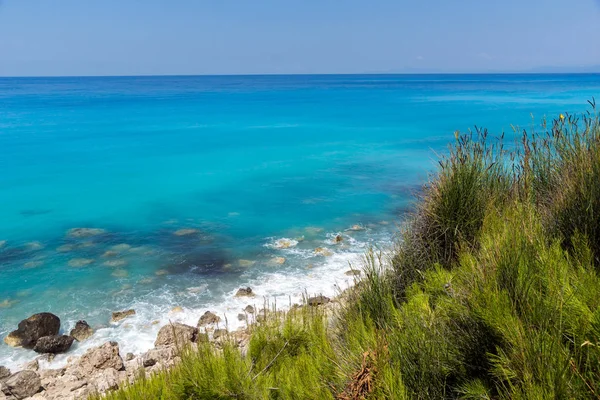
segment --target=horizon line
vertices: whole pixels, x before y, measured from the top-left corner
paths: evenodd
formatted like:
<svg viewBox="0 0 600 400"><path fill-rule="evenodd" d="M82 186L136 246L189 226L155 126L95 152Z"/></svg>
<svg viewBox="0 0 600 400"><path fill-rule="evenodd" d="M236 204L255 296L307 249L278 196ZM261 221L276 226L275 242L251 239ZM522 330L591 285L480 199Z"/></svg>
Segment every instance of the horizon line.
<svg viewBox="0 0 600 400"><path fill-rule="evenodd" d="M368 72L346 73L271 73L213 74L145 74L133 75L129 74L119 75L39 75L0 75L0 79L11 78L117 78L150 77L245 77L294 76L341 76L376 75L382 76L385 75L409 76L428 75L453 75L457 76L462 75L596 75L600 74L600 69L594 71L552 72L516 71L476 72Z"/></svg>

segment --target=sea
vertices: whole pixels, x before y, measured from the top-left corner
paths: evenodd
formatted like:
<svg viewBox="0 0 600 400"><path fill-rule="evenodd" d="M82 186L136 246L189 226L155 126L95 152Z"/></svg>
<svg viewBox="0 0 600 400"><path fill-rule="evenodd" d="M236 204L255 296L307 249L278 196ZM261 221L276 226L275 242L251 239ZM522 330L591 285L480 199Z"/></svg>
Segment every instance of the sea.
<svg viewBox="0 0 600 400"><path fill-rule="evenodd" d="M392 247L404 218L415 205L415 197L455 138L455 132L487 127L492 137L505 133L509 142L526 130L539 129L542 119L592 110L588 101L600 96L600 74L523 75L335 75L0 78L0 338L12 331L22 319L39 312L52 312L61 318L63 332L68 333L78 320L86 320L96 333L50 363L50 367L65 364L66 358L113 339L120 344L121 352L139 353L151 348L160 327L172 321L195 325L203 313L211 310L223 318L220 325L234 331L244 326L251 317L242 310L248 305L284 309L311 295L333 296L355 283L352 269L361 269L363 256L368 250L387 252ZM16 369L37 356L30 350L14 349L0 341L0 364ZM110 322L112 312L134 308L137 314L117 323ZM235 297L240 287L251 287L255 297Z"/></svg>

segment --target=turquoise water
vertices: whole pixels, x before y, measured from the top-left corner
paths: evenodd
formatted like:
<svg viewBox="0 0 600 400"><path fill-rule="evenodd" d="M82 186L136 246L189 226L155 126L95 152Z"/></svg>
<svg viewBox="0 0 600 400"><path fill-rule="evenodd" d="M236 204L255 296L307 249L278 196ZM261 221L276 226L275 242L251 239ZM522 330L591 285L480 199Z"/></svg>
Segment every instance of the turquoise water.
<svg viewBox="0 0 600 400"><path fill-rule="evenodd" d="M588 110L586 101L600 94L600 75L357 75L323 76L47 78L0 78L0 244L0 337L13 329L20 320L35 312L52 311L61 317L65 331L84 318L99 330L91 341L74 347L75 354L106 339L116 339L126 351L142 351L150 347L159 326L171 319L194 323L207 308L226 315L231 328L238 326L237 313L248 302L262 303L263 295L285 304L298 299L303 292L331 294L352 283L345 271L371 243L385 247L395 233L396 224L413 200L413 195L435 165L436 153L442 153L457 131L483 125L496 134L511 132L511 124L531 128L534 118ZM0 364L15 365L33 357L29 351L12 349L1 343ZM105 233L82 239L67 237L67 230L77 227L101 228ZM132 307L139 311L135 318L109 325L110 312ZM258 296L251 301L232 298L239 285L252 285ZM281 249L274 245L279 238L295 239L293 247ZM332 256L315 255L316 247L328 247ZM195 229L193 234L180 236L173 234L179 229ZM341 245L331 241L340 232L345 239ZM284 265L275 263L273 257L286 257ZM347 230L359 224L361 231ZM171 312L178 305L184 312Z"/></svg>

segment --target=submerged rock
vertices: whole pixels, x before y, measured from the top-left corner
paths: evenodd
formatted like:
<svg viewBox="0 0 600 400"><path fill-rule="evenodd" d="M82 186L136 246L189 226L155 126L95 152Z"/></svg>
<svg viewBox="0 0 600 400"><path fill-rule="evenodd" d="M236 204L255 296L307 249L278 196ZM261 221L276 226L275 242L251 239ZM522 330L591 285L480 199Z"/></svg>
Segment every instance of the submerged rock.
<svg viewBox="0 0 600 400"><path fill-rule="evenodd" d="M292 239L282 238L277 240L273 243L272 247L279 249L285 249L289 248L294 247L298 244L298 241Z"/></svg>
<svg viewBox="0 0 600 400"><path fill-rule="evenodd" d="M0 301L0 308L10 308L15 304L19 302L18 300L4 299L6 300Z"/></svg>
<svg viewBox="0 0 600 400"><path fill-rule="evenodd" d="M110 258L118 256L119 253L117 251L109 250L107 251L105 251L102 255L102 257L106 258Z"/></svg>
<svg viewBox="0 0 600 400"><path fill-rule="evenodd" d="M199 231L198 229L188 228L183 228L185 229L180 229L174 232L174 235L177 236L183 236L194 235L199 233Z"/></svg>
<svg viewBox="0 0 600 400"><path fill-rule="evenodd" d="M111 251L118 252L124 252L129 251L132 247L131 245L124 243L120 244L118 244L111 247Z"/></svg>
<svg viewBox="0 0 600 400"><path fill-rule="evenodd" d="M111 322L117 322L136 314L136 312L133 308L128 310L113 312L112 315Z"/></svg>
<svg viewBox="0 0 600 400"><path fill-rule="evenodd" d="M18 325L18 329L9 333L4 339L4 342L10 346L15 347L33 348L40 337L57 335L60 328L60 320L56 315L46 312L41 313L35 314L26 319L21 321Z"/></svg>
<svg viewBox="0 0 600 400"><path fill-rule="evenodd" d="M209 311L206 311L200 318L198 322L198 327L214 324L219 323L222 319L214 313Z"/></svg>
<svg viewBox="0 0 600 400"><path fill-rule="evenodd" d="M43 249L45 247L41 242L37 241L33 241L26 244L27 249L31 251L35 251Z"/></svg>
<svg viewBox="0 0 600 400"><path fill-rule="evenodd" d="M37 268L43 265L44 263L45 262L41 261L37 260L39 261L31 261L27 262L23 265L24 267L25 268L30 269Z"/></svg>
<svg viewBox="0 0 600 400"><path fill-rule="evenodd" d="M159 276L163 276L168 274L169 272L168 270L164 269L160 269L155 272L155 275Z"/></svg>
<svg viewBox="0 0 600 400"><path fill-rule="evenodd" d="M176 346L183 346L192 342L195 342L198 334L198 329L191 326L179 323L173 323L162 327L159 331L155 343L154 342L155 347L178 345Z"/></svg>
<svg viewBox="0 0 600 400"><path fill-rule="evenodd" d="M110 261L105 261L102 265L109 267L114 268L122 267L127 265L127 262L123 260L108 260Z"/></svg>
<svg viewBox="0 0 600 400"><path fill-rule="evenodd" d="M0 249L4 248L7 242L7 240L0 240Z"/></svg>
<svg viewBox="0 0 600 400"><path fill-rule="evenodd" d="M1 384L1 392L9 399L21 400L32 396L39 392L42 388L41 385L41 380L38 374L32 371L26 370L18 372L3 380Z"/></svg>
<svg viewBox="0 0 600 400"><path fill-rule="evenodd" d="M112 276L118 278L124 278L128 276L129 275L128 271L121 269L117 269L111 273Z"/></svg>
<svg viewBox="0 0 600 400"><path fill-rule="evenodd" d="M103 229L97 228L72 228L67 232L67 236L73 238L87 238L104 234L107 232Z"/></svg>
<svg viewBox="0 0 600 400"><path fill-rule="evenodd" d="M253 290L249 287L245 287L247 288L240 288L235 295L235 297L245 297L254 296Z"/></svg>
<svg viewBox="0 0 600 400"><path fill-rule="evenodd" d="M33 349L36 353L47 353L56 354L63 353L69 350L74 340L73 336L61 335L54 335L50 336L45 336L38 339Z"/></svg>
<svg viewBox="0 0 600 400"><path fill-rule="evenodd" d="M80 342L85 340L93 335L94 331L86 321L80 319L76 324L74 328L70 331L70 335L76 340Z"/></svg>
<svg viewBox="0 0 600 400"><path fill-rule="evenodd" d="M331 300L327 297L320 295L318 296L312 297L308 299L307 303L309 304L307 305L314 306L323 305L329 303Z"/></svg>
<svg viewBox="0 0 600 400"><path fill-rule="evenodd" d="M75 250L75 248L74 246L69 244L64 244L66 245L62 245L57 248L56 249L57 252L62 253L70 252L74 250Z"/></svg>
<svg viewBox="0 0 600 400"><path fill-rule="evenodd" d="M256 261L241 259L238 262L239 266L242 267L248 267L253 266L256 262Z"/></svg>
<svg viewBox="0 0 600 400"><path fill-rule="evenodd" d="M77 268L86 266L91 264L95 261L93 259L79 258L74 258L76 259L71 259L67 264L71 267Z"/></svg>
<svg viewBox="0 0 600 400"><path fill-rule="evenodd" d="M324 256L329 257L327 256L332 256L333 254L330 250L326 248L319 247L314 250L314 254L320 256Z"/></svg>
<svg viewBox="0 0 600 400"><path fill-rule="evenodd" d="M286 258L282 257L274 257L269 260L269 264L274 265L281 265L285 264L286 260Z"/></svg>
<svg viewBox="0 0 600 400"><path fill-rule="evenodd" d="M346 230L351 231L361 231L365 229L363 226L356 224L354 225L348 229Z"/></svg>

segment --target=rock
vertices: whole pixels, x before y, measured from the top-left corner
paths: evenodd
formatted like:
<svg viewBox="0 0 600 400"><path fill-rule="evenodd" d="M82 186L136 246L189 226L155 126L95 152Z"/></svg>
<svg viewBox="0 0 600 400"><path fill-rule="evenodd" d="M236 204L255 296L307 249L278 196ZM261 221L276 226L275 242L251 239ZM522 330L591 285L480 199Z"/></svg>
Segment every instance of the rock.
<svg viewBox="0 0 600 400"><path fill-rule="evenodd" d="M32 361L27 363L23 366L23 370L38 371L39 369L39 361L40 360L36 359Z"/></svg>
<svg viewBox="0 0 600 400"><path fill-rule="evenodd" d="M222 319L214 313L209 311L206 311L200 318L197 325L198 327L219 323Z"/></svg>
<svg viewBox="0 0 600 400"><path fill-rule="evenodd" d="M159 331L155 343L154 342L155 347L176 345L179 346L183 346L191 342L195 342L198 334L198 329L191 326L179 323L174 323L162 327Z"/></svg>
<svg viewBox="0 0 600 400"><path fill-rule="evenodd" d="M35 251L43 249L45 247L41 242L37 241L33 241L28 243L27 242L26 247L31 251Z"/></svg>
<svg viewBox="0 0 600 400"><path fill-rule="evenodd" d="M184 311L184 310L181 306L177 306L172 309L171 309L170 313L180 313Z"/></svg>
<svg viewBox="0 0 600 400"><path fill-rule="evenodd" d="M237 318L239 321L243 321L246 320L246 314L242 313L239 313L237 317Z"/></svg>
<svg viewBox="0 0 600 400"><path fill-rule="evenodd" d="M8 377L11 375L11 371L7 368L3 366L0 366L0 380Z"/></svg>
<svg viewBox="0 0 600 400"><path fill-rule="evenodd" d="M121 244L115 245L111 247L111 250L117 252L124 252L129 251L132 247L132 246L128 244L123 243Z"/></svg>
<svg viewBox="0 0 600 400"><path fill-rule="evenodd" d="M251 305L247 305L244 309L245 312L249 314L254 314L255 310L253 306Z"/></svg>
<svg viewBox="0 0 600 400"><path fill-rule="evenodd" d="M114 270L111 274L111 276L118 278L124 278L128 276L129 275L128 271L121 269L116 269L118 270Z"/></svg>
<svg viewBox="0 0 600 400"><path fill-rule="evenodd" d="M349 270L345 272L345 275L350 276L356 276L361 275L361 271L359 270Z"/></svg>
<svg viewBox="0 0 600 400"><path fill-rule="evenodd" d="M130 361L134 359L135 357L136 356L132 353L130 352L128 353L127 353L125 357L125 361Z"/></svg>
<svg viewBox="0 0 600 400"><path fill-rule="evenodd" d="M54 354L63 353L69 350L74 340L73 336L61 335L53 335L51 336L45 336L40 338L36 343L33 350L38 353L49 353Z"/></svg>
<svg viewBox="0 0 600 400"><path fill-rule="evenodd" d="M35 314L26 319L21 321L18 325L18 329L9 333L4 339L5 343L13 347L33 348L38 339L45 336L57 335L60 328L60 320L56 315L45 312L41 313Z"/></svg>
<svg viewBox="0 0 600 400"><path fill-rule="evenodd" d="M0 301L0 308L10 308L15 304L19 302L18 300L14 300L6 299L2 301Z"/></svg>
<svg viewBox="0 0 600 400"><path fill-rule="evenodd" d="M57 248L56 249L57 252L62 253L70 252L74 250L75 249L73 245L67 244L63 245L62 245Z"/></svg>
<svg viewBox="0 0 600 400"><path fill-rule="evenodd" d="M239 266L242 267L248 267L253 266L256 262L256 261L241 259L238 262Z"/></svg>
<svg viewBox="0 0 600 400"><path fill-rule="evenodd" d="M163 276L168 274L169 273L168 270L164 269L160 269L155 272L155 275L159 276Z"/></svg>
<svg viewBox="0 0 600 400"><path fill-rule="evenodd" d="M331 300L327 297L320 295L318 296L312 297L308 299L307 303L311 306L316 306L326 304L330 302Z"/></svg>
<svg viewBox="0 0 600 400"><path fill-rule="evenodd" d="M99 393L103 393L107 391L112 390L118 389L121 379L119 374L117 370L113 368L108 368L96 373L89 381L92 386L93 385Z"/></svg>
<svg viewBox="0 0 600 400"><path fill-rule="evenodd" d="M109 258L115 257L118 256L119 253L117 251L109 250L107 251L105 251L102 255L102 257Z"/></svg>
<svg viewBox="0 0 600 400"><path fill-rule="evenodd" d="M365 229L363 226L356 224L354 225L348 229L346 230L353 231L361 231Z"/></svg>
<svg viewBox="0 0 600 400"><path fill-rule="evenodd" d="M174 232L174 235L179 236L183 236L194 235L199 233L199 230L191 228L183 228L185 229L180 229Z"/></svg>
<svg viewBox="0 0 600 400"><path fill-rule="evenodd" d="M1 389L4 394L9 399L21 400L34 395L40 391L41 387L41 380L38 374L32 371L20 371L3 380L1 384Z"/></svg>
<svg viewBox="0 0 600 400"><path fill-rule="evenodd" d="M40 376L42 380L42 386L46 386L43 381L47 379L50 380L50 379L54 379L63 375L64 375L66 368L59 368L57 369L47 369L40 371Z"/></svg>
<svg viewBox="0 0 600 400"><path fill-rule="evenodd" d="M127 262L124 260L110 260L106 261L101 265L113 268L123 267L127 265Z"/></svg>
<svg viewBox="0 0 600 400"><path fill-rule="evenodd" d="M37 268L43 265L44 263L45 262L41 261L37 260L39 261L31 261L27 262L23 265L24 267L25 268L30 269Z"/></svg>
<svg viewBox="0 0 600 400"><path fill-rule="evenodd" d="M213 339L216 340L227 337L228 333L227 329L215 329L213 332Z"/></svg>
<svg viewBox="0 0 600 400"><path fill-rule="evenodd" d="M67 264L71 267L78 268L86 266L91 264L95 261L93 259L81 258L74 258L76 259L71 259Z"/></svg>
<svg viewBox="0 0 600 400"><path fill-rule="evenodd" d="M124 365L122 359L119 354L119 347L117 342L107 342L101 346L90 349L84 353L68 371L80 378L85 378L100 370L112 368L118 371L122 369Z"/></svg>
<svg viewBox="0 0 600 400"><path fill-rule="evenodd" d="M249 287L245 287L247 288L240 288L235 295L235 297L245 297L254 296L253 290Z"/></svg>
<svg viewBox="0 0 600 400"><path fill-rule="evenodd" d="M128 310L113 312L112 315L111 322L117 322L122 320L128 317L136 314L136 312L133 308Z"/></svg>
<svg viewBox="0 0 600 400"><path fill-rule="evenodd" d="M269 264L272 265L282 265L286 262L286 258L282 257L274 257L269 260Z"/></svg>
<svg viewBox="0 0 600 400"><path fill-rule="evenodd" d="M339 235L336 235L333 241L334 241L334 243L338 244L342 242L343 242L343 238L342 235L338 234Z"/></svg>
<svg viewBox="0 0 600 400"><path fill-rule="evenodd" d="M175 357L176 353L176 348L172 346L168 346L157 349L152 349L145 353L142 357L142 365L145 367L150 367L156 365L157 363L161 363L165 364L171 361Z"/></svg>
<svg viewBox="0 0 600 400"><path fill-rule="evenodd" d="M279 249L285 249L289 248L294 247L299 243L297 242L299 241L291 239L284 238L276 240L273 244L272 247Z"/></svg>
<svg viewBox="0 0 600 400"><path fill-rule="evenodd" d="M76 323L74 328L70 331L70 335L76 340L80 342L85 340L94 334L93 330L85 320L81 320Z"/></svg>
<svg viewBox="0 0 600 400"><path fill-rule="evenodd" d="M4 247L5 247L5 246L7 242L7 240L0 240L0 249Z"/></svg>
<svg viewBox="0 0 600 400"><path fill-rule="evenodd" d="M73 238L87 238L107 233L104 229L94 228L72 228L67 232L67 236Z"/></svg>
<svg viewBox="0 0 600 400"><path fill-rule="evenodd" d="M314 254L320 256L330 256L334 254L328 249L319 247L314 250Z"/></svg>

